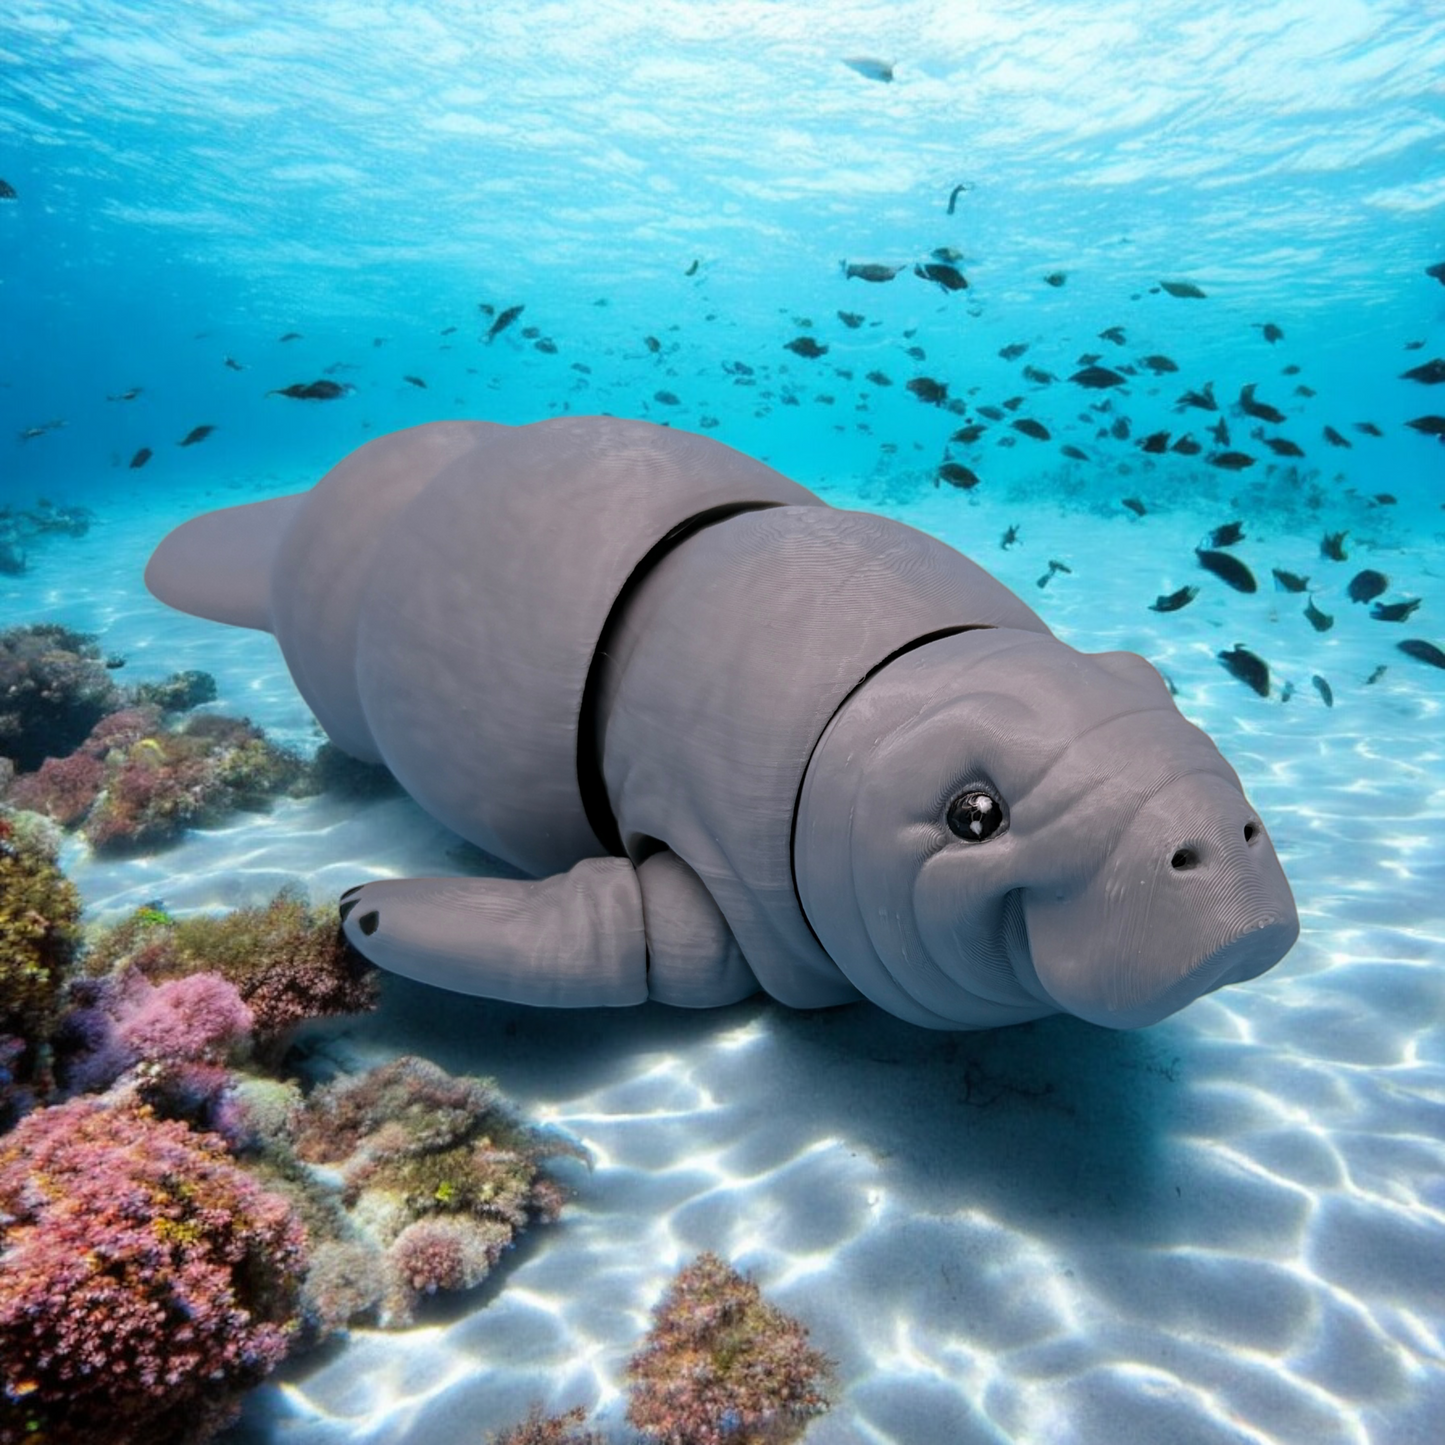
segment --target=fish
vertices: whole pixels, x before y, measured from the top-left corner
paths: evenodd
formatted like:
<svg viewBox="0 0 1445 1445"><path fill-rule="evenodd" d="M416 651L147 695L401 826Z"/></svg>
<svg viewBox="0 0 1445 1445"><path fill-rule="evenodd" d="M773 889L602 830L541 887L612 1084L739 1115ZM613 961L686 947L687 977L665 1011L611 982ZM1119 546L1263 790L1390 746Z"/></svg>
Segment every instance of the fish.
<svg viewBox="0 0 1445 1445"><path fill-rule="evenodd" d="M195 427L177 444L182 447L188 447L204 441L217 428L211 424L203 424Z"/></svg>
<svg viewBox="0 0 1445 1445"><path fill-rule="evenodd" d="M1376 602L1371 609L1370 615L1372 619L1389 622L1401 622L1407 620L1421 604L1421 599L1417 598L1389 604Z"/></svg>
<svg viewBox="0 0 1445 1445"><path fill-rule="evenodd" d="M489 317L495 315L495 308L491 303L479 302L478 307L479 311L484 315ZM605 302L599 300L593 305L605 305Z"/></svg>
<svg viewBox="0 0 1445 1445"><path fill-rule="evenodd" d="M1048 571L1036 581L1036 585L1041 589L1045 587L1058 572L1071 575L1072 569L1065 564L1056 560L1051 559L1048 563Z"/></svg>
<svg viewBox="0 0 1445 1445"><path fill-rule="evenodd" d="M1311 678L1312 683L1326 706L1333 708L1333 694L1330 685L1322 676L1315 674Z"/></svg>
<svg viewBox="0 0 1445 1445"><path fill-rule="evenodd" d="M1344 542L1349 532L1342 531L1334 533L1328 533L1322 539L1320 545L1321 556L1328 559L1342 562L1347 560L1347 554L1344 547Z"/></svg>
<svg viewBox="0 0 1445 1445"><path fill-rule="evenodd" d="M906 349L906 353L912 360L921 361L926 360L926 353L922 347L914 345Z"/></svg>
<svg viewBox="0 0 1445 1445"><path fill-rule="evenodd" d="M1304 452L1297 444L1290 440L1280 437L1265 437L1262 441L1277 455L1295 457L1304 457Z"/></svg>
<svg viewBox="0 0 1445 1445"><path fill-rule="evenodd" d="M282 335L278 340L283 343L303 339L302 334L294 331L290 331Z"/></svg>
<svg viewBox="0 0 1445 1445"><path fill-rule="evenodd" d="M1233 450L1211 453L1206 459L1210 464L1223 469L1233 471L1239 471L1255 465L1255 459L1247 454Z"/></svg>
<svg viewBox="0 0 1445 1445"><path fill-rule="evenodd" d="M1347 587L1347 595L1352 602L1359 603L1370 602L1384 593L1389 585L1389 579L1385 574L1373 569L1365 569L1352 578Z"/></svg>
<svg viewBox="0 0 1445 1445"><path fill-rule="evenodd" d="M1200 390L1187 390L1174 405L1178 407L1193 407L1199 409L1218 412L1219 408L1213 393L1213 383L1209 382Z"/></svg>
<svg viewBox="0 0 1445 1445"><path fill-rule="evenodd" d="M17 199L17 193L14 187L9 182L0 177L0 199L4 199L8 200Z"/></svg>
<svg viewBox="0 0 1445 1445"><path fill-rule="evenodd" d="M1440 281L1442 285L1445 285L1445 261L1434 264L1425 268L1424 274L1432 278Z"/></svg>
<svg viewBox="0 0 1445 1445"><path fill-rule="evenodd" d="M893 382L885 373L876 370L867 373L865 379L875 385L882 387L892 386Z"/></svg>
<svg viewBox="0 0 1445 1445"><path fill-rule="evenodd" d="M1198 455L1202 450L1201 444L1186 433L1173 443L1170 450L1181 455Z"/></svg>
<svg viewBox="0 0 1445 1445"><path fill-rule="evenodd" d="M1242 523L1238 521L1232 521L1214 528L1208 535L1208 546L1215 548L1220 548L1234 545L1243 540L1245 536Z"/></svg>
<svg viewBox="0 0 1445 1445"><path fill-rule="evenodd" d="M1272 344L1284 339L1284 334L1281 328L1273 323L1254 323L1261 331L1264 340L1268 343Z"/></svg>
<svg viewBox="0 0 1445 1445"><path fill-rule="evenodd" d="M310 400L329 400L339 398L348 389L343 385L327 379L305 383L297 383L283 388L270 390L266 395L279 394L295 399Z"/></svg>
<svg viewBox="0 0 1445 1445"><path fill-rule="evenodd" d="M1199 548L1194 551L1200 566L1209 571L1233 589L1246 594L1257 592L1257 583L1251 570L1240 560L1227 552Z"/></svg>
<svg viewBox="0 0 1445 1445"><path fill-rule="evenodd" d="M1382 437L1383 433L1377 425L1368 421L1354 423L1355 429L1364 434L1376 437Z"/></svg>
<svg viewBox="0 0 1445 1445"><path fill-rule="evenodd" d="M1125 385L1125 377L1118 372L1106 367L1090 363L1069 377L1071 382L1090 389L1102 389Z"/></svg>
<svg viewBox="0 0 1445 1445"><path fill-rule="evenodd" d="M1123 326L1114 325L1099 333L1099 339L1105 339L1117 345L1123 345L1127 342Z"/></svg>
<svg viewBox="0 0 1445 1445"><path fill-rule="evenodd" d="M961 183L952 188L945 213L951 216L955 214L958 198L969 191L972 187L967 183Z"/></svg>
<svg viewBox="0 0 1445 1445"><path fill-rule="evenodd" d="M862 314L839 310L836 314L848 329L856 329L862 325L865 319Z"/></svg>
<svg viewBox="0 0 1445 1445"><path fill-rule="evenodd" d="M1330 425L1325 425L1323 429L1324 439L1334 447L1350 448L1352 444Z"/></svg>
<svg viewBox="0 0 1445 1445"><path fill-rule="evenodd" d="M1117 440L1128 440L1130 433L1130 424L1127 418L1120 416L1112 423L1109 429L1110 435Z"/></svg>
<svg viewBox="0 0 1445 1445"><path fill-rule="evenodd" d="M1046 274L1043 279L1045 283L1055 288L1059 288L1063 286L1067 279L1067 272L1056 271Z"/></svg>
<svg viewBox="0 0 1445 1445"><path fill-rule="evenodd" d="M442 329L439 334L442 336L449 336L456 333L458 328L454 325Z"/></svg>
<svg viewBox="0 0 1445 1445"><path fill-rule="evenodd" d="M651 335L644 336L644 343L650 353L657 354L661 351L662 343L658 337Z"/></svg>
<svg viewBox="0 0 1445 1445"><path fill-rule="evenodd" d="M1001 549L1006 550L1019 542L1019 529L1017 525L1010 525L1003 536L1000 543Z"/></svg>
<svg viewBox="0 0 1445 1445"><path fill-rule="evenodd" d="M1269 668L1263 659L1242 645L1237 644L1233 649L1215 654L1218 660L1233 677L1249 686L1261 697L1267 697L1269 693Z"/></svg>
<svg viewBox="0 0 1445 1445"><path fill-rule="evenodd" d="M1205 299L1206 293L1194 283L1186 281L1160 281L1160 285L1164 291L1172 297L1184 299Z"/></svg>
<svg viewBox="0 0 1445 1445"><path fill-rule="evenodd" d="M1170 594L1157 597L1154 603L1149 604L1149 609L1161 613L1166 613L1179 610L1190 603L1198 593L1198 587L1186 585Z"/></svg>
<svg viewBox="0 0 1445 1445"><path fill-rule="evenodd" d="M1393 505L1397 504L1397 498L1392 494L1383 492L1374 494L1370 499L1371 503L1375 505Z"/></svg>
<svg viewBox="0 0 1445 1445"><path fill-rule="evenodd" d="M1210 428L1211 434L1217 445L1227 448L1230 443L1230 432L1226 421L1221 417L1217 423Z"/></svg>
<svg viewBox="0 0 1445 1445"><path fill-rule="evenodd" d="M1312 597L1307 602L1303 614L1316 632L1322 633L1331 629L1334 624L1333 616L1326 614L1316 606Z"/></svg>
<svg viewBox="0 0 1445 1445"><path fill-rule="evenodd" d="M990 405L985 405L978 408L979 414L993 421L1000 421L1004 419L1005 414L1001 407Z"/></svg>
<svg viewBox="0 0 1445 1445"><path fill-rule="evenodd" d="M1434 415L1426 415L1407 421L1405 425L1426 435L1445 441L1445 417Z"/></svg>
<svg viewBox="0 0 1445 1445"><path fill-rule="evenodd" d="M956 267L946 263L930 262L914 265L914 275L938 285L948 293L968 289L968 281Z"/></svg>
<svg viewBox="0 0 1445 1445"><path fill-rule="evenodd" d="M1295 389L1294 394L1306 398L1312 398L1317 394L1314 389L1306 385L1300 384Z"/></svg>
<svg viewBox="0 0 1445 1445"><path fill-rule="evenodd" d="M1396 644L1399 650L1414 658L1439 668L1445 669L1445 652L1429 641L1418 639L1407 639Z"/></svg>
<svg viewBox="0 0 1445 1445"><path fill-rule="evenodd" d="M1301 593L1307 589L1309 579L1279 568L1273 568L1272 573L1278 589L1292 593Z"/></svg>
<svg viewBox="0 0 1445 1445"><path fill-rule="evenodd" d="M688 267L684 270L684 275L688 277L693 277L698 272L700 265L700 258L694 258Z"/></svg>
<svg viewBox="0 0 1445 1445"><path fill-rule="evenodd" d="M1163 355L1156 354L1143 357L1141 364L1157 374L1176 373L1179 369L1178 365L1171 359Z"/></svg>
<svg viewBox="0 0 1445 1445"><path fill-rule="evenodd" d="M223 363L227 368L238 372L245 369L242 364L238 363L233 357L226 356Z"/></svg>
<svg viewBox="0 0 1445 1445"><path fill-rule="evenodd" d="M1428 385L1440 384L1445 381L1445 359L1435 358L1409 370L1401 374L1401 379L1407 379Z"/></svg>
<svg viewBox="0 0 1445 1445"><path fill-rule="evenodd" d="M490 343L503 331L516 321L525 309L525 304L518 304L507 308L498 314L486 334L485 341Z"/></svg>
<svg viewBox="0 0 1445 1445"><path fill-rule="evenodd" d="M872 283L880 283L891 281L903 268L902 266L892 267L879 263L850 263L845 260L840 263L843 268L845 279L858 279Z"/></svg>
<svg viewBox="0 0 1445 1445"><path fill-rule="evenodd" d="M894 63L868 57L843 58L843 64L864 78L883 83L891 83L894 78Z"/></svg>
<svg viewBox="0 0 1445 1445"><path fill-rule="evenodd" d="M403 376L403 380L416 387L423 389L427 389L427 383L421 378L408 374Z"/></svg>
<svg viewBox="0 0 1445 1445"><path fill-rule="evenodd" d="M1283 413L1271 405L1259 401L1255 398L1256 382L1242 386L1239 398L1239 406L1245 414L1277 425L1282 424L1286 419Z"/></svg>
<svg viewBox="0 0 1445 1445"><path fill-rule="evenodd" d="M796 338L784 344L784 348L803 358L814 359L827 353L829 349L827 345L821 345L811 337L805 335Z"/></svg>
<svg viewBox="0 0 1445 1445"><path fill-rule="evenodd" d="M1143 517L1147 512L1145 504L1138 498L1130 497L1122 499L1121 505L1139 517Z"/></svg>
<svg viewBox="0 0 1445 1445"><path fill-rule="evenodd" d="M593 369L585 363L581 362L575 362L571 364L571 369L585 375L590 375Z"/></svg>
<svg viewBox="0 0 1445 1445"><path fill-rule="evenodd" d="M133 456L129 464L129 469L140 469L150 460L153 454L152 450L147 447L140 447Z"/></svg>
<svg viewBox="0 0 1445 1445"><path fill-rule="evenodd" d="M558 348L555 342L551 338L543 337L534 342L534 349L544 354L555 354Z"/></svg>
<svg viewBox="0 0 1445 1445"><path fill-rule="evenodd" d="M1014 429L1032 438L1042 441L1051 440L1051 434L1044 425L1030 418L1020 418L1009 423Z"/></svg>
<svg viewBox="0 0 1445 1445"><path fill-rule="evenodd" d="M935 247L931 254L935 260L951 263L956 263L963 260L963 253L955 248L950 246Z"/></svg>
<svg viewBox="0 0 1445 1445"><path fill-rule="evenodd" d="M1015 360L1028 350L1028 343L1011 343L1000 349L997 354L1002 359L1009 361Z"/></svg>
<svg viewBox="0 0 1445 1445"><path fill-rule="evenodd" d="M950 438L951 441L968 445L975 443L988 428L978 423L971 423L953 432Z"/></svg>
<svg viewBox="0 0 1445 1445"><path fill-rule="evenodd" d="M137 386L129 389L119 394L111 395L106 396L108 401L114 401L127 402L132 401L142 394L144 388Z"/></svg>
<svg viewBox="0 0 1445 1445"><path fill-rule="evenodd" d="M1024 367L1022 373L1025 379L1039 385L1050 385L1057 379L1054 374L1044 369L1030 365Z"/></svg>
<svg viewBox="0 0 1445 1445"><path fill-rule="evenodd" d="M673 406L680 405L680 400L676 394L666 390L660 390L654 393L654 399L661 404Z"/></svg>
<svg viewBox="0 0 1445 1445"><path fill-rule="evenodd" d="M1086 453L1076 446L1070 444L1066 444L1060 448L1061 453L1065 456L1078 461L1088 461L1089 459Z"/></svg>
<svg viewBox="0 0 1445 1445"><path fill-rule="evenodd" d="M919 400L929 404L942 405L947 398L947 385L930 377L916 377L906 382L906 389L916 396Z"/></svg>
<svg viewBox="0 0 1445 1445"><path fill-rule="evenodd" d="M938 466L935 487L942 481L947 481L951 485L964 490L970 490L980 484L980 478L966 466L954 461L947 461Z"/></svg>

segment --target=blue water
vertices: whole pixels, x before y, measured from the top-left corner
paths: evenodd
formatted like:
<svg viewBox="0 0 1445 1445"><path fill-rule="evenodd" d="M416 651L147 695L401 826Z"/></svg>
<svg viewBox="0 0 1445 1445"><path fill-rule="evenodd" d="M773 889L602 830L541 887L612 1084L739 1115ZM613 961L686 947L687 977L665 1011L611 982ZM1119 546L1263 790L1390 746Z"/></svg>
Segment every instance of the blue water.
<svg viewBox="0 0 1445 1445"><path fill-rule="evenodd" d="M671 1267L710 1247L752 1270L842 1360L842 1396L810 1442L1062 1440L1437 1442L1445 1415L1445 934L1443 673L1397 652L1406 635L1445 645L1445 450L1404 423L1445 409L1445 393L1400 374L1445 352L1445 287L1425 270L1445 260L1445 10L1419 0L1228 3L516 3L259 5L247 0L9 0L0 26L0 247L0 500L86 505L98 518L88 538L36 543L27 575L0 579L0 624L55 619L100 632L138 681L189 665L216 672L223 710L246 711L284 741L317 741L269 639L163 613L138 584L150 546L194 511L302 488L371 435L446 417L518 422L603 411L708 431L844 505L872 507L925 527L995 570L1076 647L1132 647L1166 669L1267 817L1304 919L1300 945L1272 975L1125 1043L1097 1043L1062 1024L1041 1056L1007 1040L977 1046L1022 1092L1088 1075L1085 1105L1066 1127L1019 1104L986 1120L955 1096L959 1062L932 1036L911 1071L907 1029L850 1016L838 1031L753 1004L709 1018L557 1023L398 985L360 1050L410 1046L484 1073L602 1154L574 1212L467 1321L410 1337L371 1336L258 1392L237 1437L264 1445L457 1439L457 1420L499 1430L534 1398L589 1405L621 1441L620 1370ZM297 879L322 902L358 876L460 869L434 828L393 804L354 816L296 804L128 869L68 858L96 918L164 892L178 908L236 905ZM1200 574L1190 554L1205 527L1240 516L1262 592L1244 599ZM1221 416L1255 465L1242 474L1136 445L1150 431L1206 433ZM1404 630L1370 620L1341 594L1357 566L1377 566L1423 606ZM1271 565L1313 574L1337 629L1317 636L1267 580ZM1232 405L1250 381L1306 456L1272 459ZM1069 384L1085 352L1109 366L1167 354L1179 374L1136 372L1122 395ZM1237 642L1268 656L1276 681L1267 701L1224 674L1213 654ZM949 295L910 272L938 247L956 248L969 288ZM916 375L945 380L967 416L920 403L903 384ZM267 394L329 375L355 390L325 403ZM1145 604L1186 582L1205 587L1190 609L1162 617ZM945 454L983 478L967 495L933 483ZM944 448L950 432L1017 396L976 442ZM908 267L886 285L845 279L841 261ZM1180 394L1213 381L1222 412L1177 411ZM1321 533L1350 531L1351 566L1321 561ZM869 80L843 63L860 55L894 62L892 83ZM489 344L494 313L520 303L524 313ZM813 361L783 349L801 335L829 348ZM1205 299L1172 298L1162 280L1194 282ZM1009 428L1021 416L1047 426L1047 443ZM1050 557L1074 570L1037 589Z"/></svg>

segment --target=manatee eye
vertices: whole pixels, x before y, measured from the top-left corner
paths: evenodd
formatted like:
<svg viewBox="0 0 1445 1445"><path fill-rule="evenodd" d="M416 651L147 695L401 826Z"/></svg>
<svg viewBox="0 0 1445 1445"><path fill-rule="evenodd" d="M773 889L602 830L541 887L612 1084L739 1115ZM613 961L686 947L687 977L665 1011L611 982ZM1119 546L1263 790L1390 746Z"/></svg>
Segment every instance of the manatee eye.
<svg viewBox="0 0 1445 1445"><path fill-rule="evenodd" d="M949 802L946 817L947 824L951 832L964 841L982 842L998 834L1007 825L1002 801L995 795L982 787L969 787Z"/></svg>

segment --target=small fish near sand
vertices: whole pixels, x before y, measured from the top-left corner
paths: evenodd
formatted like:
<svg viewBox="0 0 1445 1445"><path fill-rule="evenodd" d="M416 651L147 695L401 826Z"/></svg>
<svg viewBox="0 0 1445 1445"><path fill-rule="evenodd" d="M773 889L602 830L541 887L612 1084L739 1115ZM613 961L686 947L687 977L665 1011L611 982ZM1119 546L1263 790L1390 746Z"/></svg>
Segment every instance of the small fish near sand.
<svg viewBox="0 0 1445 1445"><path fill-rule="evenodd" d="M891 83L894 79L894 63L868 57L843 58L843 64L864 78L881 83Z"/></svg>
<svg viewBox="0 0 1445 1445"><path fill-rule="evenodd" d="M1036 581L1036 586L1041 589L1045 588L1055 575L1061 573L1072 576L1072 569L1060 561L1050 559L1048 563L1048 571Z"/></svg>
<svg viewBox="0 0 1445 1445"><path fill-rule="evenodd" d="M1239 398L1240 409L1247 415L1277 425L1283 424L1286 419L1283 413L1271 405L1258 401L1255 396L1256 384L1252 383L1242 386Z"/></svg>
<svg viewBox="0 0 1445 1445"><path fill-rule="evenodd" d="M211 424L203 424L195 427L177 444L181 447L189 447L203 441L216 430L216 426Z"/></svg>
<svg viewBox="0 0 1445 1445"><path fill-rule="evenodd" d="M1251 594L1257 592L1257 583L1251 570L1235 556L1223 551L1196 548L1195 553L1199 565L1220 579L1233 589L1242 593Z"/></svg>
<svg viewBox="0 0 1445 1445"><path fill-rule="evenodd" d="M1393 603L1376 603L1371 607L1370 617L1374 620L1399 623L1406 620L1421 606L1421 599L1415 598Z"/></svg>
<svg viewBox="0 0 1445 1445"><path fill-rule="evenodd" d="M1199 588L1186 585L1167 595L1160 595L1153 603L1149 604L1149 609L1159 613L1167 613L1177 611L1189 604L1198 594Z"/></svg>
<svg viewBox="0 0 1445 1445"><path fill-rule="evenodd" d="M1180 455L1198 455L1202 450L1202 445L1189 434L1185 434L1176 440L1169 449L1173 452Z"/></svg>
<svg viewBox="0 0 1445 1445"><path fill-rule="evenodd" d="M803 358L815 359L826 354L829 349L827 345L821 345L810 336L800 336L783 344L784 348Z"/></svg>
<svg viewBox="0 0 1445 1445"><path fill-rule="evenodd" d="M1273 323L1253 323L1261 332L1264 340L1268 343L1272 344L1276 343L1284 338L1284 334L1281 328Z"/></svg>
<svg viewBox="0 0 1445 1445"><path fill-rule="evenodd" d="M1303 614L1316 632L1321 633L1329 631L1334 626L1334 618L1317 607L1312 597L1308 600Z"/></svg>
<svg viewBox="0 0 1445 1445"><path fill-rule="evenodd" d="M1171 434L1167 431L1159 431L1150 434L1139 441L1138 445L1143 452L1150 454L1161 454L1167 451Z"/></svg>
<svg viewBox="0 0 1445 1445"><path fill-rule="evenodd" d="M1280 437L1263 437L1263 441L1275 455L1300 458L1305 455L1302 449L1295 443L1288 439Z"/></svg>
<svg viewBox="0 0 1445 1445"><path fill-rule="evenodd" d="M1237 644L1233 649L1216 653L1217 659L1233 677L1247 685L1262 697L1269 697L1269 668L1263 659L1242 645Z"/></svg>
<svg viewBox="0 0 1445 1445"><path fill-rule="evenodd" d="M846 327L850 329L858 329L866 319L862 314L839 310L836 314Z"/></svg>
<svg viewBox="0 0 1445 1445"><path fill-rule="evenodd" d="M1147 511L1145 504L1142 500L1134 497L1123 498L1121 504L1138 518L1146 515Z"/></svg>
<svg viewBox="0 0 1445 1445"><path fill-rule="evenodd" d="M1445 652L1429 641L1418 639L1408 639L1398 643L1397 648L1409 656L1438 668L1445 669Z"/></svg>
<svg viewBox="0 0 1445 1445"><path fill-rule="evenodd" d="M325 401L339 398L351 389L346 385L325 378L307 383L295 383L283 388L269 390L266 395L282 395L292 399L312 401Z"/></svg>
<svg viewBox="0 0 1445 1445"><path fill-rule="evenodd" d="M1110 368L1095 364L1091 364L1080 369L1070 376L1069 380L1073 383L1089 389L1105 389L1125 385L1126 379L1122 374Z"/></svg>
<svg viewBox="0 0 1445 1445"><path fill-rule="evenodd" d="M153 454L152 450L147 447L142 447L136 451L129 463L129 469L141 469L150 460Z"/></svg>
<svg viewBox="0 0 1445 1445"><path fill-rule="evenodd" d="M415 387L422 389L427 389L427 383L422 379L413 375L405 374L402 379Z"/></svg>
<svg viewBox="0 0 1445 1445"><path fill-rule="evenodd" d="M845 279L858 279L875 284L892 281L903 268L902 266L892 267L879 263L851 263L845 260L840 263L843 270Z"/></svg>
<svg viewBox="0 0 1445 1445"><path fill-rule="evenodd" d="M1164 291L1172 297L1183 299L1206 299L1206 294L1197 284L1187 281L1175 281L1161 280L1159 284Z"/></svg>
<svg viewBox="0 0 1445 1445"><path fill-rule="evenodd" d="M1333 693L1329 683L1321 676L1315 673L1310 680L1327 708L1333 708Z"/></svg>
<svg viewBox="0 0 1445 1445"><path fill-rule="evenodd" d="M1373 569L1365 569L1354 576L1348 584L1347 595L1353 603L1368 603L1379 597L1388 589L1389 579L1385 574Z"/></svg>
<svg viewBox="0 0 1445 1445"><path fill-rule="evenodd" d="M938 467L935 479L935 488L942 482L947 482L952 486L964 490L971 490L980 484L981 479L967 467L955 461L946 461Z"/></svg>
<svg viewBox="0 0 1445 1445"><path fill-rule="evenodd" d="M939 286L948 293L968 289L968 281L956 267L950 264L938 262L931 262L914 265L914 274Z"/></svg>
<svg viewBox="0 0 1445 1445"><path fill-rule="evenodd" d="M1321 556L1327 559L1342 562L1349 559L1344 544L1349 532L1341 531L1333 533L1327 533L1322 539L1320 545Z"/></svg>
<svg viewBox="0 0 1445 1445"><path fill-rule="evenodd" d="M1242 522L1234 520L1212 529L1208 535L1208 547L1219 548L1233 546L1246 538Z"/></svg>
<svg viewBox="0 0 1445 1445"><path fill-rule="evenodd" d="M1255 464L1255 458L1245 453L1229 450L1209 454L1206 460L1209 464L1225 470L1236 471L1247 469Z"/></svg>
<svg viewBox="0 0 1445 1445"><path fill-rule="evenodd" d="M1159 353L1143 357L1140 364L1156 374L1178 373L1179 366L1171 359Z"/></svg>
<svg viewBox="0 0 1445 1445"><path fill-rule="evenodd" d="M1200 410L1219 411L1218 403L1213 393L1213 382L1208 382L1200 390L1191 389L1185 392L1174 405L1180 408L1192 407Z"/></svg>
<svg viewBox="0 0 1445 1445"><path fill-rule="evenodd" d="M485 337L486 342L490 343L501 333L514 323L521 315L525 309L525 304L518 304L505 309L496 316Z"/></svg>
<svg viewBox="0 0 1445 1445"><path fill-rule="evenodd" d="M1013 428L1025 435L1037 440L1046 441L1051 440L1051 433L1043 424L1029 418L1020 418L1009 423Z"/></svg>
<svg viewBox="0 0 1445 1445"><path fill-rule="evenodd" d="M1292 593L1301 593L1307 590L1309 579L1286 570L1274 568L1272 573L1277 589Z"/></svg>
<svg viewBox="0 0 1445 1445"><path fill-rule="evenodd" d="M1055 271L1045 275L1043 279L1045 283L1054 288L1060 288L1066 283L1067 277L1067 273L1062 271Z"/></svg>
<svg viewBox="0 0 1445 1445"><path fill-rule="evenodd" d="M906 389L921 401L930 404L941 406L947 401L948 391L947 384L925 376L911 379L906 383Z"/></svg>
<svg viewBox="0 0 1445 1445"><path fill-rule="evenodd" d="M1334 428L1327 424L1323 428L1323 436L1327 443L1338 448L1352 449L1352 443Z"/></svg>

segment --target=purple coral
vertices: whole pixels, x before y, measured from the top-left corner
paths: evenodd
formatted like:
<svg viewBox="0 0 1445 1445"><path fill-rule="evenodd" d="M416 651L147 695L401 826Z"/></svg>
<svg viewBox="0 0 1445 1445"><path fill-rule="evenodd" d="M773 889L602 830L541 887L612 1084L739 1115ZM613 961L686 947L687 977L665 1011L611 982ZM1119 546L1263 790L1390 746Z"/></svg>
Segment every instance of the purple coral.
<svg viewBox="0 0 1445 1445"><path fill-rule="evenodd" d="M262 1188L229 1159L220 1140L151 1114L125 1097L85 1098L30 1114L2 1143L0 1160L0 1445L42 1438L49 1445L123 1445L162 1440L182 1445L205 1440L233 1416L237 1393L260 1380L285 1356L291 1337L305 1240L288 1202Z"/></svg>
<svg viewBox="0 0 1445 1445"><path fill-rule="evenodd" d="M152 986L138 979L140 992L129 997L117 1023L117 1036L140 1060L165 1065L187 1062L219 1062L230 1049L244 1040L254 1026L254 1016L233 984L214 973L199 973Z"/></svg>
<svg viewBox="0 0 1445 1445"><path fill-rule="evenodd" d="M679 1273L654 1315L653 1325L640 1352L629 1362L629 1421L659 1445L779 1445L798 1438L812 1418L827 1408L824 1390L832 1362L808 1345L807 1328L765 1301L757 1286L716 1256L705 1252Z"/></svg>

